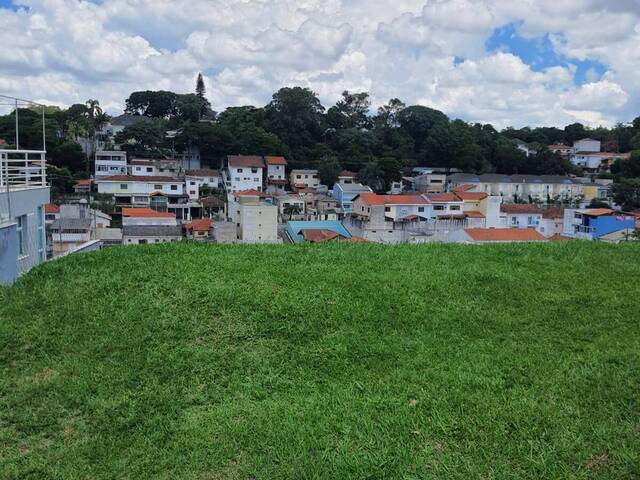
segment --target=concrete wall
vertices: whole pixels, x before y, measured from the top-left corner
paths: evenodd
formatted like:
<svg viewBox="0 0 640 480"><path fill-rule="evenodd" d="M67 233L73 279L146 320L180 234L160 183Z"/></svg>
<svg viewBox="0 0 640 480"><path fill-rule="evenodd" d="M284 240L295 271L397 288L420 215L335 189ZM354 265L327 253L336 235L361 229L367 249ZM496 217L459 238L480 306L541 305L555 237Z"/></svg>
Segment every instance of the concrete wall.
<svg viewBox="0 0 640 480"><path fill-rule="evenodd" d="M3 226L0 226L0 284L10 284L18 278L18 264L17 260L18 254L18 238L16 230L16 224L7 224Z"/></svg>

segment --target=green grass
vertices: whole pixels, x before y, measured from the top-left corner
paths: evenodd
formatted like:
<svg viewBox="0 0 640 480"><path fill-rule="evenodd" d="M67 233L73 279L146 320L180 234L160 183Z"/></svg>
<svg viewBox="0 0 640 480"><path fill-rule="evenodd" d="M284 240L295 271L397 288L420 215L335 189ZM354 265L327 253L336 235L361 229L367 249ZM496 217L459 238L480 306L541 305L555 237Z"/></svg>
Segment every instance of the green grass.
<svg viewBox="0 0 640 480"><path fill-rule="evenodd" d="M11 479L393 479L640 478L640 245L611 245L561 241L554 244L485 246L436 245L428 246L331 245L321 246L213 246L181 244L113 249L46 263L0 293L0 479Z"/></svg>

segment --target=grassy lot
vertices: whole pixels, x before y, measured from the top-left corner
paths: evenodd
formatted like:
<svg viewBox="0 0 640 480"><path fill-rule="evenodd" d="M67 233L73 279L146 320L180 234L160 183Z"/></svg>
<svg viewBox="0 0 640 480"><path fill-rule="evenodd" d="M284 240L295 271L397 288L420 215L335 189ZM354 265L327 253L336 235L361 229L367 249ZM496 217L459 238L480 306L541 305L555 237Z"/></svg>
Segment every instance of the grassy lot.
<svg viewBox="0 0 640 480"><path fill-rule="evenodd" d="M371 245L281 246L211 246L184 244L112 249L44 264L10 288L0 289L0 479L393 479L640 478L640 245L613 246L593 243L560 242L555 244L486 246L435 245L390 247Z"/></svg>

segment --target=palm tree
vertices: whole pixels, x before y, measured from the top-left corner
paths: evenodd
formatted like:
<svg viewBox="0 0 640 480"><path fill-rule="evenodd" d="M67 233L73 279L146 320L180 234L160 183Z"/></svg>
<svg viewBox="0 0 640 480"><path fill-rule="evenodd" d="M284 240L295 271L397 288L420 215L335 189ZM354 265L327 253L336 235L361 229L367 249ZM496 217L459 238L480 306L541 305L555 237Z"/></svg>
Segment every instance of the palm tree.
<svg viewBox="0 0 640 480"><path fill-rule="evenodd" d="M91 118L94 119L104 113L101 107L100 108L100 103L98 100L90 99L85 102L85 104L88 112Z"/></svg>
<svg viewBox="0 0 640 480"><path fill-rule="evenodd" d="M295 204L286 204L283 209L283 215L287 216L290 221L294 215L298 215L301 213L301 209L299 205Z"/></svg>

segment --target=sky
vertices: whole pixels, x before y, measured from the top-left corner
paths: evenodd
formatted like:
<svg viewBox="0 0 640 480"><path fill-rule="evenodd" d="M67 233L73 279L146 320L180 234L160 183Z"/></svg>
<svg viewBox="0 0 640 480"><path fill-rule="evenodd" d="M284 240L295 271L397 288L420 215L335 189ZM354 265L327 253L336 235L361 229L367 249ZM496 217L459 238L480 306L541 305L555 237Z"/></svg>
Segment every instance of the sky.
<svg viewBox="0 0 640 480"><path fill-rule="evenodd" d="M208 97L216 111L235 105L265 105L279 87L300 85L314 90L327 108L337 101L343 90L370 92L373 111L391 98L440 109L452 118L492 124L497 127L562 126L576 121L592 126L629 122L640 113L640 0L151 0L0 0L0 93L62 106L97 98L109 114L119 114L130 91L166 89L180 93L193 92L198 71L204 74Z"/></svg>

